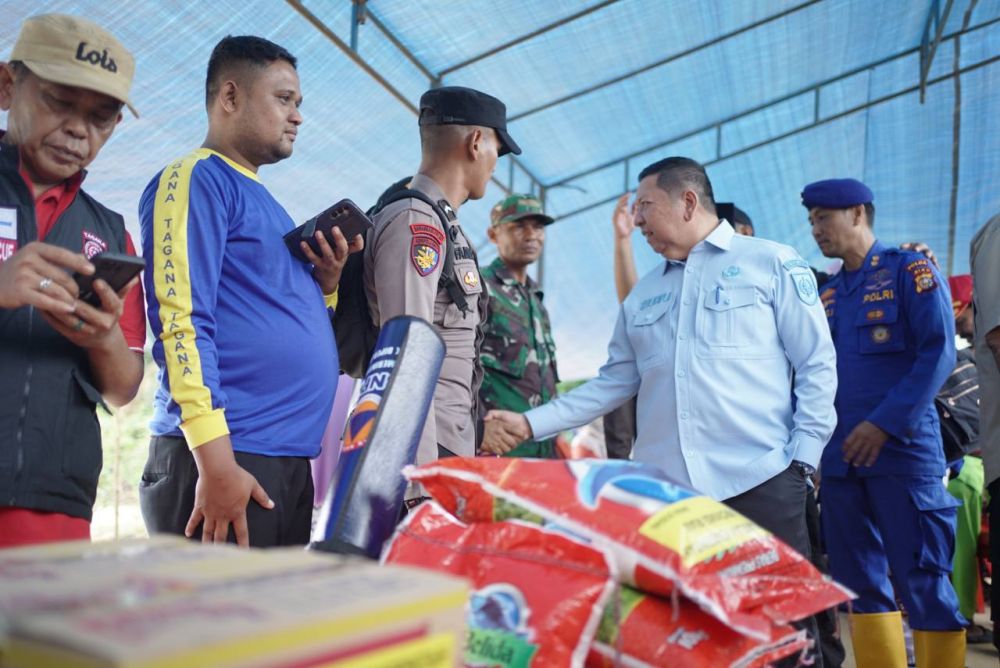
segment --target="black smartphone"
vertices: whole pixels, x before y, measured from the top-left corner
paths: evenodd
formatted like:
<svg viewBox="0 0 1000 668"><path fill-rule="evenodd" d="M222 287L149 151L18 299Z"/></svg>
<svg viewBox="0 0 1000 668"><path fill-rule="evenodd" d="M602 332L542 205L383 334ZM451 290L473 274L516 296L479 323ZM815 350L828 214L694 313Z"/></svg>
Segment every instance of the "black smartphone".
<svg viewBox="0 0 1000 668"><path fill-rule="evenodd" d="M95 268L94 274L87 276L75 272L74 278L79 288L79 299L97 308L101 308L101 299L93 287L93 280L98 279L104 280L110 287L116 293L145 268L145 262L143 258L131 255L106 252L97 255L90 259Z"/></svg>
<svg viewBox="0 0 1000 668"><path fill-rule="evenodd" d="M293 256L304 262L309 261L302 251L299 243L306 241L315 254L319 254L320 250L314 235L316 231L321 231L332 247L333 243L332 231L333 227L339 227L345 238L348 242L360 233L363 237L372 226L370 219L350 199L343 199L293 230L285 234L283 238L286 246Z"/></svg>

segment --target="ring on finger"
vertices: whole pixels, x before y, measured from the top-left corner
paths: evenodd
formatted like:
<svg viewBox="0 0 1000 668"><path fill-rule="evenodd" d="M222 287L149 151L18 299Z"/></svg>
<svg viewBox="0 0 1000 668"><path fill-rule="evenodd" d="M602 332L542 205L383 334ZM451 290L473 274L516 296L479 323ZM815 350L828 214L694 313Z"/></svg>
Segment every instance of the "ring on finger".
<svg viewBox="0 0 1000 668"><path fill-rule="evenodd" d="M52 285L53 281L51 278L45 277L40 280L38 285L38 289L42 291L46 290L48 287Z"/></svg>
<svg viewBox="0 0 1000 668"><path fill-rule="evenodd" d="M82 319L78 318L77 321L73 327L73 330L78 332L82 330L85 324L85 323Z"/></svg>

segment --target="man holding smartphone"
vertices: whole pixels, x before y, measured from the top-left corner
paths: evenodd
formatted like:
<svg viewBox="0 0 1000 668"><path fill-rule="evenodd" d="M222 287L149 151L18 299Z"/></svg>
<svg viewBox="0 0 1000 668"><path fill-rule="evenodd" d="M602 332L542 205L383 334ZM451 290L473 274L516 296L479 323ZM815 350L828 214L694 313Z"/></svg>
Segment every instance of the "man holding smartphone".
<svg viewBox="0 0 1000 668"><path fill-rule="evenodd" d="M134 279L116 293L102 279L93 282L99 301L96 307L81 300L72 274L94 275L91 259L101 252L135 254L121 215L103 207L80 188L88 167L122 119L134 70L134 59L114 36L87 20L51 13L26 19L8 62L0 64L0 108L8 112L8 126L0 145L0 369L0 504L0 547L58 540L87 539L102 461L101 434L95 411L98 402L121 406L133 399L143 375L142 351L145 337L142 289Z"/></svg>
<svg viewBox="0 0 1000 668"><path fill-rule="evenodd" d="M139 205L144 251L151 265L145 274L149 320L156 339L152 354L161 371L151 427L150 452L140 485L140 503L148 531L182 534L208 542L236 541L243 546L304 545L310 537L313 489L309 459L317 456L334 399L339 363L327 309L335 305L340 273L350 251L362 248L360 236L349 243L335 227L332 246L317 232L318 255L303 241L302 249L313 268L290 255L281 238L296 225L257 177L258 168L290 157L302 117L298 109L302 99L294 56L278 45L255 36L229 36L218 42L209 60L205 91L210 130L201 148L168 164L147 186Z"/></svg>

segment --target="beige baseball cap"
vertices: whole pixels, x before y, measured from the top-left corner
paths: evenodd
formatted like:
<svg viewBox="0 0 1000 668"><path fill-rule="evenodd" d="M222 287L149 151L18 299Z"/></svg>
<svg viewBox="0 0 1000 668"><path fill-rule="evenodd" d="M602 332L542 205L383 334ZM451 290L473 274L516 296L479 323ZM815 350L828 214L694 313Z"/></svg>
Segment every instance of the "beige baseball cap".
<svg viewBox="0 0 1000 668"><path fill-rule="evenodd" d="M60 14L45 14L28 18L22 25L20 33L11 53L10 60L20 61L39 77L55 83L88 89L121 100L137 118L138 114L128 95L134 74L135 64L132 54L110 33L94 23L79 17Z"/></svg>

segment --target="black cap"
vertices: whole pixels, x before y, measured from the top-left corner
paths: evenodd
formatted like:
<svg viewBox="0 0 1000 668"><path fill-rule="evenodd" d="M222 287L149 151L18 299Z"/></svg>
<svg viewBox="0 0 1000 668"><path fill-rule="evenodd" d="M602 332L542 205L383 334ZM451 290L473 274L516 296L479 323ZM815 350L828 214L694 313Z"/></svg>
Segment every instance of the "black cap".
<svg viewBox="0 0 1000 668"><path fill-rule="evenodd" d="M729 202L715 202L716 211L719 218L724 218L734 226L738 224L745 225L753 229L754 225L748 214L733 203Z"/></svg>
<svg viewBox="0 0 1000 668"><path fill-rule="evenodd" d="M493 128L498 134L501 144L500 156L510 153L518 155L522 152L520 148L506 130L506 108L503 102L494 97L470 88L453 86L430 89L421 96L419 107L419 125L474 125Z"/></svg>

